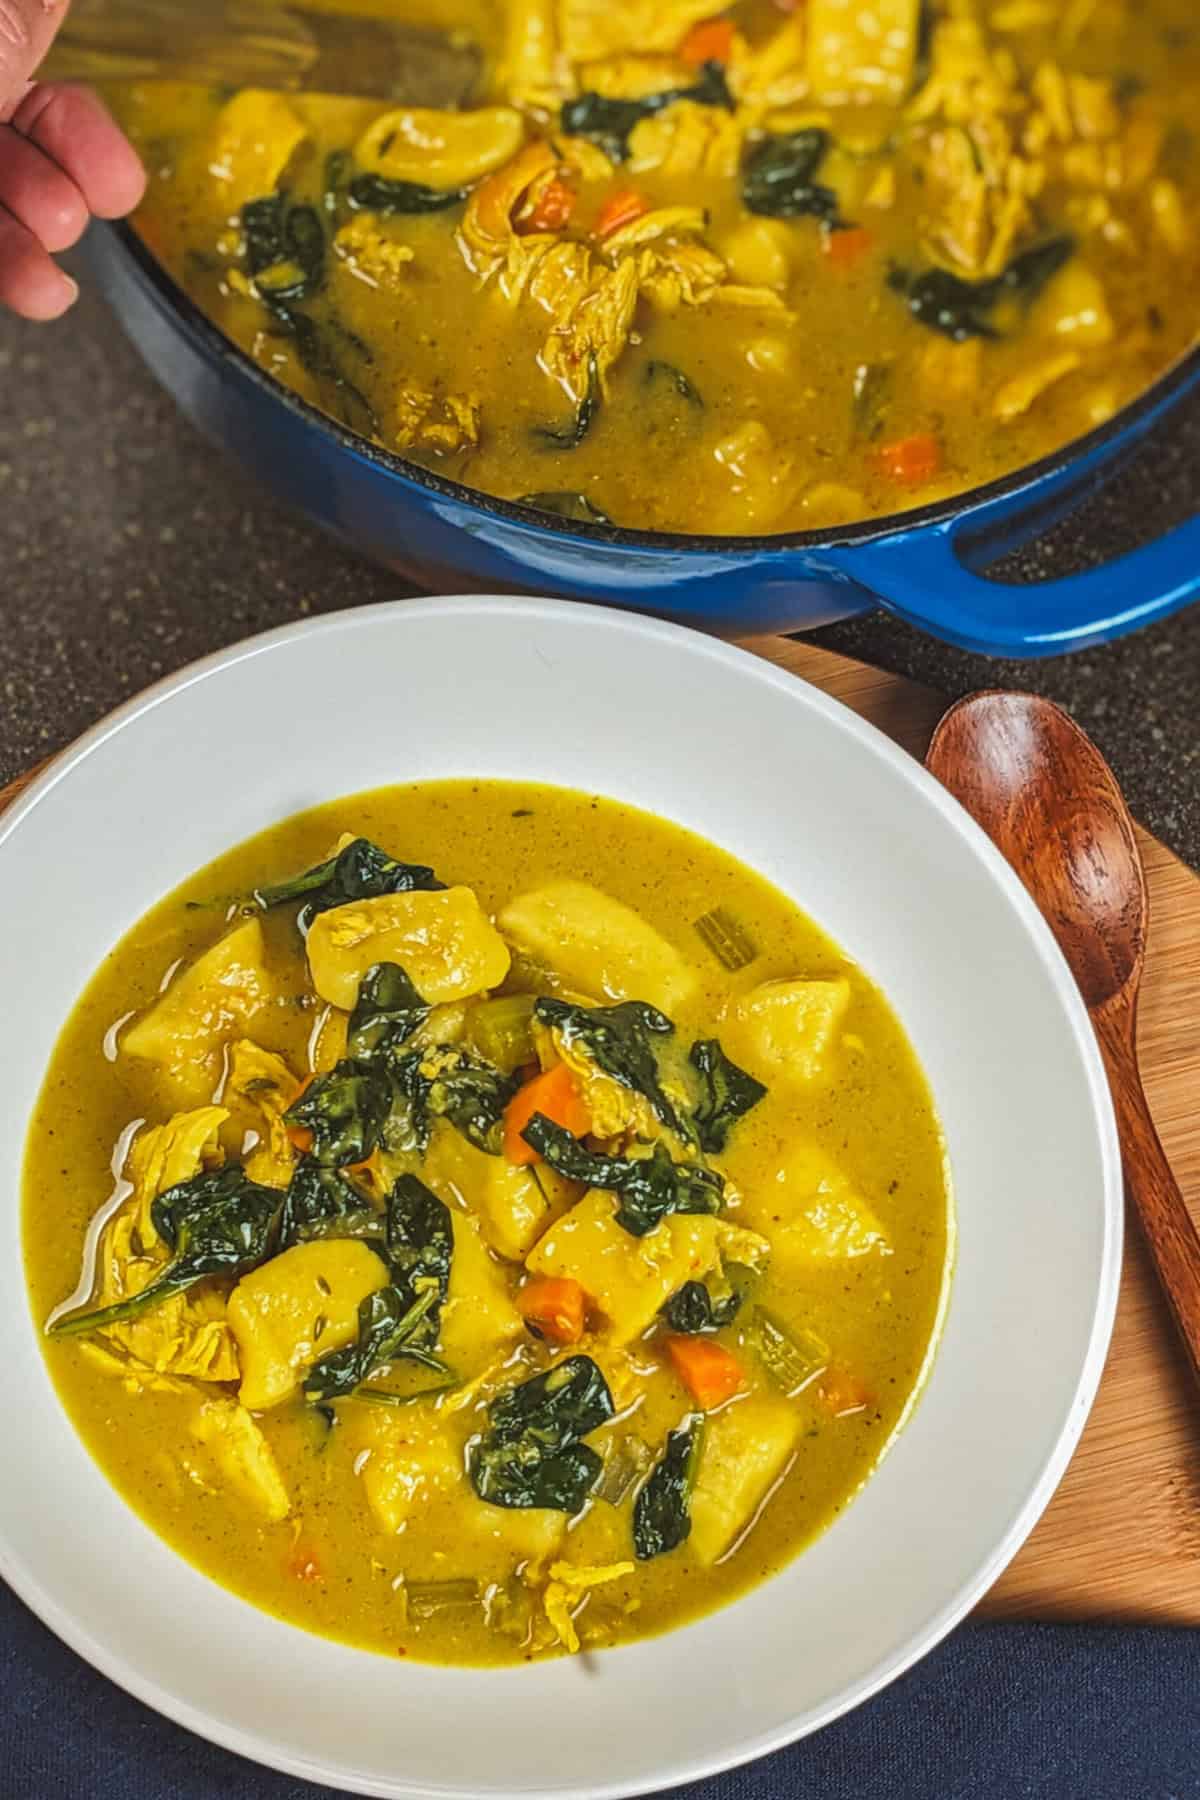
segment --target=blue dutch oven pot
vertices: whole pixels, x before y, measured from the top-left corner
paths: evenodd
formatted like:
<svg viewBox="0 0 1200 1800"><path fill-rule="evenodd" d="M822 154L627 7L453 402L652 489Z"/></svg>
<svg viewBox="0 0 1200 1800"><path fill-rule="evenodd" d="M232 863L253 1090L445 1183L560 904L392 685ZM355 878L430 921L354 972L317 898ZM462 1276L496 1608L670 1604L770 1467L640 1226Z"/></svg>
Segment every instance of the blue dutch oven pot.
<svg viewBox="0 0 1200 1800"><path fill-rule="evenodd" d="M987 578L979 566L1034 536L1086 496L1200 379L1200 349L1192 351L1139 399L1098 430L1002 480L924 508L850 527L755 538L708 538L560 521L445 479L355 436L277 383L209 323L127 226L94 226L86 239L91 266L110 303L145 361L197 426L278 495L355 550L435 591L517 589L561 595L660 613L704 629L735 635L810 629L881 605L927 632L969 650L1011 657L1042 657L1096 645L1179 610L1200 592L1200 515L1116 561L1060 580L1018 586Z"/></svg>

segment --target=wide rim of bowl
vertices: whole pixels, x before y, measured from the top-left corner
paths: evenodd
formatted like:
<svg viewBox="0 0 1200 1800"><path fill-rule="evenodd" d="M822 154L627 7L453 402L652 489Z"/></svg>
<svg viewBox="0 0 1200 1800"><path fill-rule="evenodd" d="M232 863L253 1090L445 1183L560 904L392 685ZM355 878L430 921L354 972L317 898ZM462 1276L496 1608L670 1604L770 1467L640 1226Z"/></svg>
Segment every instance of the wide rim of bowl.
<svg viewBox="0 0 1200 1800"><path fill-rule="evenodd" d="M1142 421L1182 394L1200 375L1200 343L1186 351L1137 396L1106 421L1047 454L989 482L916 508L839 526L754 536L701 535L561 519L521 502L497 497L428 469L356 433L284 385L215 325L144 243L131 223L121 220L92 226L110 235L144 281L215 360L229 362L265 396L356 458L438 496L487 515L563 538L684 556L730 556L866 545L905 532L945 525L959 517L1028 492L1031 498L1047 479L1107 448L1113 448Z"/></svg>
<svg viewBox="0 0 1200 1800"><path fill-rule="evenodd" d="M690 649L744 673L748 663L762 680L815 711L832 730L846 733L883 758L908 786L932 803L948 830L964 841L1029 932L1047 978L1070 1023L1097 1121L1103 1180L1103 1247L1087 1345L1065 1423L1042 1463L1038 1478L1004 1534L980 1559L949 1601L810 1720L803 1712L776 1727L657 1772L648 1780L502 1789L516 1800L628 1800L707 1778L771 1754L829 1725L881 1691L933 1650L971 1611L1024 1543L1050 1500L1078 1443L1103 1371L1115 1316L1122 1261L1123 1193L1120 1147L1107 1076L1082 998L1054 937L1019 879L980 827L920 763L871 724L809 682L734 645L673 622L577 602L518 595L494 596L472 594L376 603L303 620L251 637L187 665L117 707L62 751L0 818L0 859L25 818L88 757L138 719L220 672L305 637L317 638L386 627L397 617L427 618L455 611L467 622L472 611L503 609L527 626L549 617L569 619L574 626L686 642ZM378 1779L291 1753L286 1745L244 1729L130 1668L16 1561L0 1538L0 1576L56 1636L113 1683L174 1723L236 1754L295 1777L379 1800L478 1800L473 1790Z"/></svg>

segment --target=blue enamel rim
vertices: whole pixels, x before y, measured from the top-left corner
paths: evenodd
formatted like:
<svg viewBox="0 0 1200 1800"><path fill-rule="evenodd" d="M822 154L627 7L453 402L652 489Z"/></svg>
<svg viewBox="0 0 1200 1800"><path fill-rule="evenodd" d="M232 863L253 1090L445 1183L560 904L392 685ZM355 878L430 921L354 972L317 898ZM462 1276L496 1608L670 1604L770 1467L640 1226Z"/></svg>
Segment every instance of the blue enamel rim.
<svg viewBox="0 0 1200 1800"><path fill-rule="evenodd" d="M1038 460L997 479L930 504L843 527L757 536L684 534L571 520L569 530L558 517L515 501L506 500L435 473L354 432L284 386L214 325L154 256L127 222L104 226L115 234L145 279L218 358L235 364L246 377L290 412L356 455L435 494L502 519L534 524L557 537L671 552L685 556L864 546L929 527L947 526L996 502L1014 500L1136 434L1136 428L1200 381L1200 344L1194 346L1135 399L1106 422Z"/></svg>
<svg viewBox="0 0 1200 1800"><path fill-rule="evenodd" d="M1194 346L1111 420L1007 476L918 508L831 529L758 536L707 536L565 520L516 500L504 500L423 467L351 431L278 381L211 323L127 224L100 228L129 283L220 383L222 374L327 453L322 482L337 459L408 495L408 520L394 520L373 553L404 566L406 546L421 535L421 515L442 515L443 536L431 583L465 571L471 556L456 560L453 532L479 539L472 569L489 585L528 587L548 580L565 596L670 611L685 622L743 635L751 630L802 630L878 603L922 629L968 650L1012 657L1044 657L1102 643L1174 612L1200 594L1200 511L1165 535L1096 568L1055 580L1011 583L979 573L981 562L1031 538L1079 502L1200 379L1200 346ZM305 493L287 495L358 550L371 535L370 499L358 488L358 519L341 520ZM209 417L210 433L246 458L246 442L231 446L218 408ZM161 350L150 363L187 406Z"/></svg>

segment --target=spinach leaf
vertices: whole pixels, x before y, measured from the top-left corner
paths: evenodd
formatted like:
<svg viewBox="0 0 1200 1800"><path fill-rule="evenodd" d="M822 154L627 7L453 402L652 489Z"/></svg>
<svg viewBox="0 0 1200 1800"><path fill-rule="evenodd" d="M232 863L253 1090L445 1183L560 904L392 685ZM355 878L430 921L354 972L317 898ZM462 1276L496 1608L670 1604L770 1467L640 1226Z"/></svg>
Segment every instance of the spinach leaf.
<svg viewBox="0 0 1200 1800"><path fill-rule="evenodd" d="M341 1235L332 1229L334 1224L360 1218L364 1210L362 1199L350 1183L332 1168L324 1167L312 1158L304 1155L298 1162L284 1196L279 1229L279 1245L281 1250L316 1236Z"/></svg>
<svg viewBox="0 0 1200 1800"><path fill-rule="evenodd" d="M76 1335L134 1318L173 1294L181 1293L206 1277L221 1276L236 1279L260 1265L273 1253L281 1201L280 1192L249 1180L240 1164L228 1164L220 1170L203 1172L167 1190L152 1202L151 1216L155 1229L173 1254L160 1273L139 1293L99 1309L64 1316L50 1328L54 1335Z"/></svg>
<svg viewBox="0 0 1200 1800"><path fill-rule="evenodd" d="M363 393L345 374L330 348L322 331L308 315L278 300L270 300L263 294L275 322L274 335L289 339L302 366L332 391L327 398L327 407L351 429L369 436L378 436L380 428L378 417ZM331 318L327 323L327 329L349 337Z"/></svg>
<svg viewBox="0 0 1200 1800"><path fill-rule="evenodd" d="M518 1082L466 1049L443 1047L434 1052L413 1051L390 1064L396 1095L386 1134L391 1149L427 1149L434 1118L443 1117L455 1126L475 1147L489 1154L500 1154L504 1110L517 1088ZM423 1073L432 1053L442 1065L434 1076Z"/></svg>
<svg viewBox="0 0 1200 1800"><path fill-rule="evenodd" d="M347 1050L352 1059L368 1061L378 1053L392 1050L407 1039L428 1016L431 1009L421 998L403 967L395 963L380 963L372 966L361 980L348 1031Z"/></svg>
<svg viewBox="0 0 1200 1800"><path fill-rule="evenodd" d="M347 1395L387 1363L399 1359L414 1360L445 1374L449 1370L433 1353L438 1338L441 1308L446 1297L453 1254L453 1231L449 1210L416 1176L403 1174L394 1185L388 1201L384 1255L393 1278L388 1286L366 1297L359 1306L357 1341L328 1354L313 1366L305 1383L305 1396L312 1402Z"/></svg>
<svg viewBox="0 0 1200 1800"><path fill-rule="evenodd" d="M311 1155L320 1166L338 1168L364 1161L383 1141L383 1129L392 1105L392 1089L386 1073L374 1063L343 1059L329 1073L316 1077L284 1115L285 1124L308 1127L313 1133Z"/></svg>
<svg viewBox="0 0 1200 1800"><path fill-rule="evenodd" d="M643 375L643 386L650 388L661 382L669 384L676 394L696 410L704 410L705 403L699 391L685 373L675 365L660 359L652 359L646 363Z"/></svg>
<svg viewBox="0 0 1200 1800"><path fill-rule="evenodd" d="M1016 255L999 276L972 283L938 267L917 275L899 268L890 271L887 284L904 298L915 320L959 343L973 337L995 338L998 334L989 316L1004 295L1016 295L1029 304L1074 253L1074 240L1066 235L1051 238Z"/></svg>
<svg viewBox="0 0 1200 1800"><path fill-rule="evenodd" d="M335 149L327 155L324 162L322 204L327 213L336 216L340 210L342 197L353 162L352 152L345 149Z"/></svg>
<svg viewBox="0 0 1200 1800"><path fill-rule="evenodd" d="M349 202L353 208L383 213L412 215L433 213L453 207L466 199L468 189L438 190L421 184L390 180L375 174L362 174L353 178L349 186Z"/></svg>
<svg viewBox="0 0 1200 1800"><path fill-rule="evenodd" d="M426 1104L431 1115L445 1118L477 1148L497 1156L501 1150L504 1110L520 1085L515 1077L502 1075L500 1071L465 1050L458 1050L456 1065L441 1072L430 1082Z"/></svg>
<svg viewBox="0 0 1200 1800"><path fill-rule="evenodd" d="M311 1402L322 1402L350 1394L375 1372L394 1360L415 1360L441 1373L448 1373L446 1366L415 1340L436 1302L436 1286L430 1282L406 1308L398 1288L389 1286L367 1296L359 1305L357 1340L327 1355L314 1365L304 1383L305 1398Z"/></svg>
<svg viewBox="0 0 1200 1800"><path fill-rule="evenodd" d="M646 1561L675 1549L686 1541L691 1531L690 1496L699 1464L703 1434L703 1417L694 1414L678 1429L668 1434L663 1454L636 1497L633 1515L634 1551L638 1560Z"/></svg>
<svg viewBox="0 0 1200 1800"><path fill-rule="evenodd" d="M242 209L241 222L246 245L247 268L265 302L275 311L306 299L319 290L324 283L326 254L324 229L318 211L310 205L289 206L284 195L278 192L247 203Z"/></svg>
<svg viewBox="0 0 1200 1800"><path fill-rule="evenodd" d="M871 441L877 441L883 429L892 397L893 373L891 365L883 363L862 363L856 370L853 387L852 418L856 434Z"/></svg>
<svg viewBox="0 0 1200 1800"><path fill-rule="evenodd" d="M351 902L398 892L442 890L444 886L427 866L406 863L393 858L369 840L361 837L354 839L334 857L289 880L256 890L255 898L264 909L299 898L306 902L297 919L303 931L314 915Z"/></svg>
<svg viewBox="0 0 1200 1800"><path fill-rule="evenodd" d="M614 1218L629 1234L640 1237L646 1235L671 1213L716 1214L720 1209L724 1183L718 1174L699 1165L674 1163L663 1143L658 1142L649 1158L629 1159L593 1154L562 1127L538 1113L521 1134L557 1172L568 1178L617 1194L620 1202Z"/></svg>
<svg viewBox="0 0 1200 1800"><path fill-rule="evenodd" d="M612 524L611 518L599 508L584 494L570 491L546 491L527 494L520 497L519 503L573 521L600 524Z"/></svg>
<svg viewBox="0 0 1200 1800"><path fill-rule="evenodd" d="M692 1114L701 1147L706 1153L719 1153L724 1149L729 1131L733 1124L759 1103L768 1091L765 1086L729 1059L717 1039L695 1041L690 1052L690 1061L701 1077L704 1085L704 1097Z"/></svg>
<svg viewBox="0 0 1200 1800"><path fill-rule="evenodd" d="M303 270L305 296L317 291L324 282L326 253L324 228L319 214L315 207L306 204L290 206L285 216L284 231L285 254Z"/></svg>
<svg viewBox="0 0 1200 1800"><path fill-rule="evenodd" d="M535 440L547 447L568 450L578 448L588 435L598 410L601 392L597 360L593 352L589 357L587 386L574 417L568 426L561 427L535 426L532 434Z"/></svg>
<svg viewBox="0 0 1200 1800"><path fill-rule="evenodd" d="M702 105L734 110L735 104L720 63L710 60L704 64L699 78L692 86L662 91L636 99L618 99L588 91L563 105L560 117L561 128L565 135L585 137L597 144L614 162L625 161L630 154L630 137L637 124L680 100L689 100Z"/></svg>
<svg viewBox="0 0 1200 1800"><path fill-rule="evenodd" d="M284 259L283 221L284 201L282 193L274 192L269 195L247 202L241 211L241 224L246 247L246 264L252 278Z"/></svg>
<svg viewBox="0 0 1200 1800"><path fill-rule="evenodd" d="M779 218L813 216L831 225L840 221L837 194L813 179L831 143L829 133L819 128L808 128L786 135L768 135L750 151L742 167L742 200L748 211L760 215Z"/></svg>
<svg viewBox="0 0 1200 1800"><path fill-rule="evenodd" d="M433 1281L437 1298L431 1311L424 1316L415 1340L431 1347L437 1338L440 1309L446 1297L453 1255L453 1232L450 1211L414 1174L402 1174L395 1183L388 1200L386 1245L388 1260L403 1300L417 1299L423 1284Z"/></svg>
<svg viewBox="0 0 1200 1800"><path fill-rule="evenodd" d="M599 1368L590 1357L575 1355L500 1395L488 1408L489 1432L469 1450L468 1467L477 1495L491 1504L514 1509L545 1507L571 1514L578 1512L604 1466L599 1454L580 1440L615 1415L611 1393Z"/></svg>
<svg viewBox="0 0 1200 1800"><path fill-rule="evenodd" d="M731 1322L740 1308L743 1296L735 1289L718 1299L714 1299L706 1285L698 1280L690 1280L677 1290L660 1310L663 1317L675 1332L688 1335L697 1335L715 1330Z"/></svg>
<svg viewBox="0 0 1200 1800"><path fill-rule="evenodd" d="M674 1034L673 1022L662 1012L643 1001L627 1001L608 1007L591 1008L548 997L539 997L534 1008L535 1017L558 1032L565 1049L582 1048L599 1069L626 1087L647 1099L659 1120L681 1136L686 1136L686 1126L661 1086L657 1061L650 1038Z"/></svg>

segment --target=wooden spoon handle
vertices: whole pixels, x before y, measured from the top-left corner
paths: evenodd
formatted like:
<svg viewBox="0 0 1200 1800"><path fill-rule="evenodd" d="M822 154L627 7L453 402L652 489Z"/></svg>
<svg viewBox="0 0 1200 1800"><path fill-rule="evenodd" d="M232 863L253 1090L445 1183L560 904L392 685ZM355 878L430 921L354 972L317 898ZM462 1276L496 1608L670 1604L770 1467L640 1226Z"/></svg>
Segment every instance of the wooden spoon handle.
<svg viewBox="0 0 1200 1800"><path fill-rule="evenodd" d="M1100 1007L1092 1015L1108 1071L1120 1138L1126 1195L1138 1214L1148 1246L1195 1379L1200 1383L1200 1235L1175 1180L1153 1122L1138 1069L1132 1022L1124 1008Z"/></svg>

